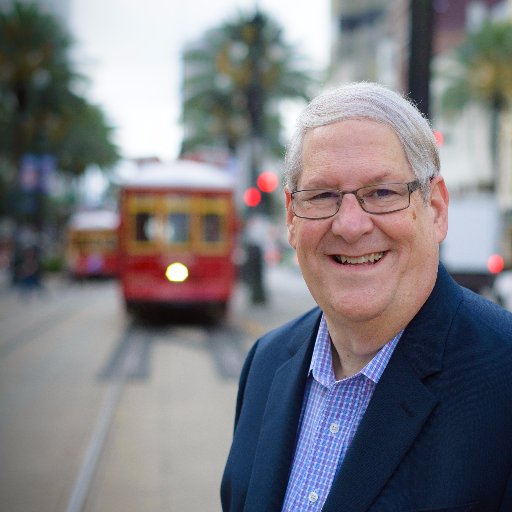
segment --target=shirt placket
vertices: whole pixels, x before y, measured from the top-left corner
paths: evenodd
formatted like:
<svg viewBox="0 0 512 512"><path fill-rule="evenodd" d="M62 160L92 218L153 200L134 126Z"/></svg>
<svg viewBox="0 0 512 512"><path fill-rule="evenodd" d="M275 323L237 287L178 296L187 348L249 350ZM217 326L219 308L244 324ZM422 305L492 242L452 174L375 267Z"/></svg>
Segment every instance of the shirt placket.
<svg viewBox="0 0 512 512"><path fill-rule="evenodd" d="M312 451L310 470L306 472L306 480L303 493L301 497L302 507L306 506L306 510L320 510L325 502L337 465L337 460L342 450L341 439L340 419L337 413L340 398L342 394L343 383L331 383L326 394L325 405L319 415L314 436L314 445Z"/></svg>

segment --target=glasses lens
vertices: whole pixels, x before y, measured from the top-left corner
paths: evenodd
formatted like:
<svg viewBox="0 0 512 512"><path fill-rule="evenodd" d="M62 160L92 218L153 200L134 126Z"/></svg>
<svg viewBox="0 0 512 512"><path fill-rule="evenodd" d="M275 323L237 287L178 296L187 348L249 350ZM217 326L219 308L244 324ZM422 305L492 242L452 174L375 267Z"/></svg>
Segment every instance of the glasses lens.
<svg viewBox="0 0 512 512"><path fill-rule="evenodd" d="M390 184L381 184L362 188L357 191L357 195L363 208L366 211L372 213L385 213L407 208L409 205L409 189L407 183L392 183Z"/></svg>
<svg viewBox="0 0 512 512"><path fill-rule="evenodd" d="M294 213L298 216L314 219L333 216L337 212L341 194L337 191L329 190L304 190L302 191L298 191L293 194L293 201L292 205Z"/></svg>

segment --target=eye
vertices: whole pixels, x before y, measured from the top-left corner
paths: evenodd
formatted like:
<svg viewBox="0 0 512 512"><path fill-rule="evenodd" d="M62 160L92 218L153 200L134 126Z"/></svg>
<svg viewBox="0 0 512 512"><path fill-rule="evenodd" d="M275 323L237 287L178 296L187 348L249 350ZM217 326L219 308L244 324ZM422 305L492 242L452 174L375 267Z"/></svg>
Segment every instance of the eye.
<svg viewBox="0 0 512 512"><path fill-rule="evenodd" d="M394 190L390 188L386 188L382 187L383 188L378 188L374 190L374 195L379 198L386 198L391 197L397 194L396 190Z"/></svg>
<svg viewBox="0 0 512 512"><path fill-rule="evenodd" d="M339 194L337 191L325 190L320 190L318 191L310 191L310 195L306 198L308 199L306 200L313 201L332 200L333 199L337 200L339 198Z"/></svg>
<svg viewBox="0 0 512 512"><path fill-rule="evenodd" d="M370 187L363 190L361 190L361 196L366 200L388 200L396 198L400 195L400 191L395 187L387 185L387 186Z"/></svg>

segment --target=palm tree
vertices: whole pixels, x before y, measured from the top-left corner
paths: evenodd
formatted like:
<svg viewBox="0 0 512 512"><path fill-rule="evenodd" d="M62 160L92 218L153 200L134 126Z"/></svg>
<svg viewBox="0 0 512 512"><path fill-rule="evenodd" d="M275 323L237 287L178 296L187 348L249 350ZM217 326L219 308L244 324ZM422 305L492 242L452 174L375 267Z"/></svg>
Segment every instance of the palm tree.
<svg viewBox="0 0 512 512"><path fill-rule="evenodd" d="M69 155L73 148L64 148L64 142L71 137L71 132L83 129L89 116L84 119L84 108L87 112L97 109L73 92L80 80L85 80L72 69L68 55L72 40L53 16L41 12L37 5L14 2L10 11L0 11L0 157L8 161L13 168L17 167L23 155L27 153L41 154L52 153L56 157L61 171L76 174L78 167L62 167L61 151L66 151L68 162L73 160ZM119 158L117 150L110 142L111 130L106 124L102 113L97 113L95 122L89 122L89 137L103 137L104 146L109 150L94 153L94 147L84 137L84 146L91 150L83 164L96 164L102 167L108 167ZM101 129L98 130L98 116L101 116Z"/></svg>
<svg viewBox="0 0 512 512"><path fill-rule="evenodd" d="M197 42L186 49L184 53L183 110L181 115L186 129L181 151L186 152L201 145L218 145L234 153L240 145L251 137L260 138L267 149L274 154L282 154L282 121L278 110L279 102L284 99L308 99L311 87L315 83L310 72L305 71L305 61L292 46L284 42L282 29L272 18L258 11L253 15L239 14L237 18L225 22L209 31Z"/></svg>
<svg viewBox="0 0 512 512"><path fill-rule="evenodd" d="M51 201L46 192L47 182L45 178L54 166L58 173L74 177L80 175L90 165L95 164L104 169L113 165L119 158L118 150L111 141L111 131L100 108L90 104L75 92L82 78L72 69L68 55L71 39L54 16L43 13L35 3L28 4L15 1L7 8L0 8L0 194L7 205L0 213L12 218L15 230L14 239L18 240L23 225L31 225L39 235L43 232ZM20 247L15 243L15 254L19 253Z"/></svg>
<svg viewBox="0 0 512 512"><path fill-rule="evenodd" d="M21 157L27 150L34 151L48 139L53 128L58 123L55 99L65 92L74 76L65 56L70 44L70 39L51 16L41 14L35 5L23 5L16 2L11 11L0 13L0 90L2 94L0 105L1 152L8 154L13 164L17 165Z"/></svg>
<svg viewBox="0 0 512 512"><path fill-rule="evenodd" d="M250 185L255 185L264 155L271 154L282 156L282 122L278 104L285 99L308 99L310 88L315 84L311 73L305 72L305 63L294 48L284 41L282 28L274 21L259 10L253 15L241 15L208 31L201 39L184 51L183 109L182 114L185 132L182 148L182 154L204 145L224 148L233 153L246 144L249 149L249 162L247 172ZM251 284L253 303L265 302L265 293L260 269L261 249L253 244L255 258L248 257L246 272ZM265 213L270 213L272 207L270 195L265 194L258 208Z"/></svg>
<svg viewBox="0 0 512 512"><path fill-rule="evenodd" d="M501 117L512 103L512 22L507 20L498 22L487 22L476 32L470 33L462 45L456 51L456 66L453 73L448 77L449 85L444 92L442 99L442 106L445 113L461 111L469 102L479 102L489 107L490 111L490 146L493 166L494 178L492 186L496 187L499 169L499 129Z"/></svg>

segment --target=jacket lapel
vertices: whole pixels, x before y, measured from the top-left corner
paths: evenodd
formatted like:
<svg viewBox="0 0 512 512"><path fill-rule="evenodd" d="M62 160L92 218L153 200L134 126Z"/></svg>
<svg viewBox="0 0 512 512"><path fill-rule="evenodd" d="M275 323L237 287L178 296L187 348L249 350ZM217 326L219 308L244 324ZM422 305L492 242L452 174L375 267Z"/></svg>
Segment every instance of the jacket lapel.
<svg viewBox="0 0 512 512"><path fill-rule="evenodd" d="M295 448L296 435L302 407L302 401L320 314L319 312L308 323L307 329L303 329L290 340L288 346L292 356L277 371L273 380L268 399L259 439L244 512L262 512L261 504L264 503L266 512L281 510Z"/></svg>
<svg viewBox="0 0 512 512"><path fill-rule="evenodd" d="M440 267L436 285L429 299L407 328L377 386L370 403L342 465L334 481L323 512L336 512L343 510L362 512L367 510L413 443L436 404L437 399L423 382L424 378L442 370L444 350L450 324L460 299L460 291L444 269Z"/></svg>
<svg viewBox="0 0 512 512"><path fill-rule="evenodd" d="M366 511L415 439L436 403L436 399L421 382L401 353L397 351L376 388L370 404L334 482L323 511L327 512L345 510L353 512Z"/></svg>

